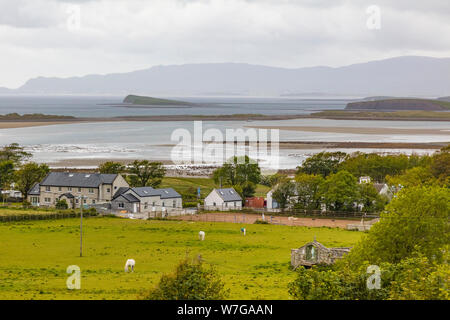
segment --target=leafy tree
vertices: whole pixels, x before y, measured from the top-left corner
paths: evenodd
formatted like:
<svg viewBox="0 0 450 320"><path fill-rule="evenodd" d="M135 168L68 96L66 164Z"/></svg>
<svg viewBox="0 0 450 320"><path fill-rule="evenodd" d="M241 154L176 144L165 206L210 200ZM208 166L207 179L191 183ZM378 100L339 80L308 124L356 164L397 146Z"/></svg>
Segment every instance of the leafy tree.
<svg viewBox="0 0 450 320"><path fill-rule="evenodd" d="M269 187L273 187L285 180L286 180L287 176L285 174L277 173L276 174L270 175L261 176L260 183L261 184Z"/></svg>
<svg viewBox="0 0 450 320"><path fill-rule="evenodd" d="M295 184L290 181L286 181L281 183L280 183L273 192L272 197L279 205L280 209L283 211L287 206L289 202L291 197L295 194Z"/></svg>
<svg viewBox="0 0 450 320"><path fill-rule="evenodd" d="M24 200L26 200L28 193L35 183L40 182L49 172L49 167L45 164L38 164L34 162L31 162L24 164L16 171L15 170L14 179L18 188L22 193L24 197Z"/></svg>
<svg viewBox="0 0 450 320"><path fill-rule="evenodd" d="M440 152L435 154L432 158L430 166L431 173L439 180L444 182L448 182L448 179L450 175L450 152L444 152Z"/></svg>
<svg viewBox="0 0 450 320"><path fill-rule="evenodd" d="M1 149L0 150L0 161L6 161L10 160L17 164L31 157L31 153L25 152L23 147L16 143L12 143L12 144L5 146Z"/></svg>
<svg viewBox="0 0 450 320"><path fill-rule="evenodd" d="M7 160L5 161L0 161L0 189L4 189L8 188L11 183L12 181L13 183L14 173L14 162L11 160Z"/></svg>
<svg viewBox="0 0 450 320"><path fill-rule="evenodd" d="M213 178L216 184L222 182L223 185L233 186L234 185L240 185L246 182L250 182L254 184L259 184L261 177L261 172L258 163L251 159L247 156L242 157L238 157L234 156L227 161L223 166L217 169L213 173Z"/></svg>
<svg viewBox="0 0 450 320"><path fill-rule="evenodd" d="M297 173L303 173L310 174L321 175L325 177L333 173L337 172L339 164L347 158L347 154L343 152L321 152L308 158L303 162L301 166L297 168Z"/></svg>
<svg viewBox="0 0 450 320"><path fill-rule="evenodd" d="M355 202L359 200L358 188L357 179L351 174L347 171L343 170L335 174L331 174L324 182L321 187L321 192L323 196L324 201L328 208L338 211L343 210L353 210Z"/></svg>
<svg viewBox="0 0 450 320"><path fill-rule="evenodd" d="M150 162L147 160L137 160L129 165L129 174L127 177L131 186L134 187L142 187L146 186L157 187L160 185L165 174L165 170L161 162Z"/></svg>
<svg viewBox="0 0 450 320"><path fill-rule="evenodd" d="M359 203L363 204L363 211L368 212L377 212L381 211L388 200L386 197L379 195L375 187L370 183L363 183L358 185L358 193L360 197Z"/></svg>
<svg viewBox="0 0 450 320"><path fill-rule="evenodd" d="M118 174L123 173L126 169L126 167L120 163L118 162L110 161L106 161L108 162L103 163L98 167L98 171L101 173L106 174Z"/></svg>
<svg viewBox="0 0 450 320"><path fill-rule="evenodd" d="M179 264L173 274L163 275L160 280L159 284L146 295L145 294L144 299L157 300L221 300L227 297L229 291L224 289L224 284L213 267L205 268L200 258L196 261L190 261L186 259Z"/></svg>
<svg viewBox="0 0 450 320"><path fill-rule="evenodd" d="M324 178L320 175L311 175L303 173L296 174L296 187L298 196L297 200L296 207L301 209L314 210L319 209L321 205L322 194L320 188L324 181Z"/></svg>
<svg viewBox="0 0 450 320"><path fill-rule="evenodd" d="M253 197L255 193L256 189L256 188L255 184L249 181L246 181L239 186L241 186L243 199L247 198L248 197Z"/></svg>
<svg viewBox="0 0 450 320"><path fill-rule="evenodd" d="M392 186L398 186L400 185L404 187L411 187L419 185L433 185L437 180L433 175L429 167L415 167L405 171L405 173L400 175L394 176L387 175L386 178L387 183Z"/></svg>
<svg viewBox="0 0 450 320"><path fill-rule="evenodd" d="M352 264L356 264L367 261L374 265L382 262L397 263L404 259L412 256L414 252L419 252L431 260L442 261L443 252L442 248L450 242L450 226L448 222L450 215L450 189L437 186L427 187L421 186L402 189L386 207L384 212L380 216L380 221L375 224L365 238L351 250L348 256Z"/></svg>

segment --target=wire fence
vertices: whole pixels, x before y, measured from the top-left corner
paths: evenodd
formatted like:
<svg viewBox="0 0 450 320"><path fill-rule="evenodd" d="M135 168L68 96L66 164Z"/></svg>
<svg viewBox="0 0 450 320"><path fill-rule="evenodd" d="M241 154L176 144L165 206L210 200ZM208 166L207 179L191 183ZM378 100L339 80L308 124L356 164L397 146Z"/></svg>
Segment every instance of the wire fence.
<svg viewBox="0 0 450 320"><path fill-rule="evenodd" d="M0 215L0 222L25 221L46 220L53 220L62 219L75 218L80 217L80 213L72 212L63 213L58 211L57 213L50 213L46 214L42 213L32 214L14 214ZM83 212L83 217L87 217L92 216L89 212Z"/></svg>

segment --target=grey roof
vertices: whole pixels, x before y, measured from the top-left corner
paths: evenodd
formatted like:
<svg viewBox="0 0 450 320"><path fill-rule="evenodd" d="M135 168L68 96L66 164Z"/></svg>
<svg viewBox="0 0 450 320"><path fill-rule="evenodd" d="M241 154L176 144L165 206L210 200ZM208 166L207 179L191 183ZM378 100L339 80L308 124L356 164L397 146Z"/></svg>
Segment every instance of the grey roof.
<svg viewBox="0 0 450 320"><path fill-rule="evenodd" d="M35 183L37 184L34 184L30 191L29 190L28 195L40 195L40 187L39 183Z"/></svg>
<svg viewBox="0 0 450 320"><path fill-rule="evenodd" d="M225 201L223 202L238 201L242 201L242 199L238 193L233 189L235 188L222 188L220 189L215 189L220 197Z"/></svg>
<svg viewBox="0 0 450 320"><path fill-rule="evenodd" d="M102 184L112 184L118 175L116 174L85 173L56 172L50 172L39 185L46 186L83 187L93 188L97 188Z"/></svg>
<svg viewBox="0 0 450 320"><path fill-rule="evenodd" d="M119 187L119 188L113 196L112 200L113 199L115 199L116 198L130 189L129 187Z"/></svg>
<svg viewBox="0 0 450 320"><path fill-rule="evenodd" d="M156 189L155 189L151 187L134 187L136 188L120 187L116 192L113 197L113 199L114 199L130 190L132 191L141 198L146 197L158 196L162 199L179 198L181 198L181 195L173 189L172 188Z"/></svg>
<svg viewBox="0 0 450 320"><path fill-rule="evenodd" d="M161 199L178 198L182 197L181 196L181 195L171 188L167 188L155 189L151 187L137 187L130 189L134 192L139 196L141 197L160 196Z"/></svg>
<svg viewBox="0 0 450 320"><path fill-rule="evenodd" d="M69 199L71 199L75 198L73 194L69 193L65 193L59 196L59 198L60 198L64 196Z"/></svg>
<svg viewBox="0 0 450 320"><path fill-rule="evenodd" d="M139 202L141 201L132 194L121 194L123 195L119 195L121 196L127 200L129 202Z"/></svg>

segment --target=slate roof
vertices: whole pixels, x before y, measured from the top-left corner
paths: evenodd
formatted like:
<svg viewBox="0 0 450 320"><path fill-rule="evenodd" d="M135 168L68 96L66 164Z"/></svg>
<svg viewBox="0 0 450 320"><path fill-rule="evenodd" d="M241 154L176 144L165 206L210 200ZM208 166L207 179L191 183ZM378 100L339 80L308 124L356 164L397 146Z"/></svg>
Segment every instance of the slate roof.
<svg viewBox="0 0 450 320"><path fill-rule="evenodd" d="M118 195L121 196L129 202L133 203L134 202L139 202L141 201L132 194L120 194L122 195Z"/></svg>
<svg viewBox="0 0 450 320"><path fill-rule="evenodd" d="M73 195L70 193L65 193L59 196L59 198L60 198L64 196L68 198L68 199L72 199L75 198L74 195Z"/></svg>
<svg viewBox="0 0 450 320"><path fill-rule="evenodd" d="M383 188L385 185L386 184L380 183L374 183L373 185L377 191L379 194Z"/></svg>
<svg viewBox="0 0 450 320"><path fill-rule="evenodd" d="M215 189L220 197L224 200L224 202L238 201L242 201L242 199L238 193L233 189L235 188L223 188L221 189Z"/></svg>
<svg viewBox="0 0 450 320"><path fill-rule="evenodd" d="M30 191L29 190L28 195L33 195L31 196L40 195L40 185L41 184L37 183L35 184L34 184Z"/></svg>
<svg viewBox="0 0 450 320"><path fill-rule="evenodd" d="M112 184L116 178L118 174L82 173L58 172L50 172L39 185L46 186L77 187L92 188L96 188L103 184Z"/></svg>
<svg viewBox="0 0 450 320"><path fill-rule="evenodd" d="M181 195L173 189L172 188L156 189L155 189L151 187L136 187L134 188L120 187L114 195L113 199L114 199L130 190L140 197L145 197L158 196L162 199L179 198L181 198Z"/></svg>

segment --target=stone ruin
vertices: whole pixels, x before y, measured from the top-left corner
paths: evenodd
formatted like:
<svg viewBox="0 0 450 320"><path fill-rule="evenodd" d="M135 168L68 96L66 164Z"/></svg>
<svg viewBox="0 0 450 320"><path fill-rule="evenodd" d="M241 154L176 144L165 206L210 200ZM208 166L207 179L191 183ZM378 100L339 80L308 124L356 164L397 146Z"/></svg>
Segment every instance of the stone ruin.
<svg viewBox="0 0 450 320"><path fill-rule="evenodd" d="M324 264L328 265L332 264L337 260L342 258L344 254L348 253L352 247L346 247L328 248L318 242L314 238L314 241L310 242L299 248L291 250L291 266L295 269L299 266L310 267L317 264Z"/></svg>

